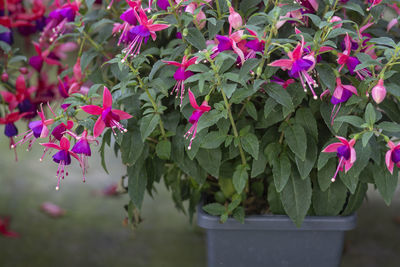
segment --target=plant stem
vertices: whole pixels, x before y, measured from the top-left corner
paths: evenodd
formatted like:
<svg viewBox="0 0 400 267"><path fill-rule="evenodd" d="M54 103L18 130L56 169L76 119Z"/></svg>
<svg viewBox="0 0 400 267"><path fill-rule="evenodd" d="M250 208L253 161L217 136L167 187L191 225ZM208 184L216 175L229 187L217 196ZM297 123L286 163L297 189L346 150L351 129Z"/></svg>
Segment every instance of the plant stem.
<svg viewBox="0 0 400 267"><path fill-rule="evenodd" d="M100 52L109 60L111 59L105 52L100 45L91 38L89 34L88 34L84 31L82 31L83 34L86 39L90 41L89 42L93 45L96 50Z"/></svg>

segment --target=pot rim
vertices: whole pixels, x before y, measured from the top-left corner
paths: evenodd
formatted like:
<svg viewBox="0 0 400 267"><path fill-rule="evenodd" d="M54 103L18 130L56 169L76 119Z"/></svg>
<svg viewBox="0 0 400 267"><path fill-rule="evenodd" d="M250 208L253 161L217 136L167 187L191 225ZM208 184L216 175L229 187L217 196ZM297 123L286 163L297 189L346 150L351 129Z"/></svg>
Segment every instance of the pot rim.
<svg viewBox="0 0 400 267"><path fill-rule="evenodd" d="M355 228L357 221L357 217L355 213L347 216L306 216L300 228L296 226L287 215L277 215L271 214L246 216L244 224L243 224L231 217L224 223L220 223L220 220L218 216L213 216L206 213L202 208L203 205L199 204L197 208L197 223L200 227L211 230L263 230L308 231L347 231Z"/></svg>

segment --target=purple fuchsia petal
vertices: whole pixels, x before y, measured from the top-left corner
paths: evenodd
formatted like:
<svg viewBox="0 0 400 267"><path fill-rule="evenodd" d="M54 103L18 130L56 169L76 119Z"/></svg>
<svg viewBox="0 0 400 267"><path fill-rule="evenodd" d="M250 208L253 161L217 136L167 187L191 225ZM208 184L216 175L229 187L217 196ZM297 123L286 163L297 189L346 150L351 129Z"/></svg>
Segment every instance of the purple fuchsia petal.
<svg viewBox="0 0 400 267"><path fill-rule="evenodd" d="M53 155L53 161L57 163L61 163L59 162L63 161L65 165L69 165L71 163L71 159L70 154L68 151L64 150L60 150L60 151Z"/></svg>
<svg viewBox="0 0 400 267"><path fill-rule="evenodd" d="M167 9L170 5L168 0L157 0L157 6L162 9L164 10L168 10Z"/></svg>
<svg viewBox="0 0 400 267"><path fill-rule="evenodd" d="M7 44L11 45L13 42L13 36L11 31L8 31L0 33L0 41L6 42Z"/></svg>
<svg viewBox="0 0 400 267"><path fill-rule="evenodd" d="M80 139L73 147L71 151L77 154L82 154L87 156L91 156L91 151L90 146L87 140L85 139Z"/></svg>
<svg viewBox="0 0 400 267"><path fill-rule="evenodd" d="M332 104L336 105L336 104L345 102L354 94L350 91L345 89L343 89L342 95L340 99L336 98L337 97L332 96L331 101Z"/></svg>
<svg viewBox="0 0 400 267"><path fill-rule="evenodd" d="M358 59L359 58L353 57L349 57L346 63L348 69L351 75L355 74L354 73L354 71L357 65L361 63Z"/></svg>
<svg viewBox="0 0 400 267"><path fill-rule="evenodd" d="M63 134L66 130L66 129L65 125L61 124L60 124L54 128L51 134L58 140L61 140L62 136L63 138Z"/></svg>
<svg viewBox="0 0 400 267"><path fill-rule="evenodd" d="M17 135L18 134L18 130L14 124L15 123L8 123L5 125L4 134L8 137L12 137Z"/></svg>
<svg viewBox="0 0 400 267"><path fill-rule="evenodd" d="M21 113L28 112L33 112L35 111L35 107L33 103L28 99L23 100L21 103L17 104L19 105L17 106Z"/></svg>
<svg viewBox="0 0 400 267"><path fill-rule="evenodd" d="M295 61L294 62L291 69L290 74L293 77L297 77L299 76L299 72L303 71L303 70L307 71L313 64L313 62L309 60L303 59L299 59Z"/></svg>
<svg viewBox="0 0 400 267"><path fill-rule="evenodd" d="M400 149L394 149L391 154L391 159L396 165L399 161L400 163Z"/></svg>
<svg viewBox="0 0 400 267"><path fill-rule="evenodd" d="M174 74L174 79L177 81L185 80L186 79L185 76L185 69L183 67L179 67Z"/></svg>
<svg viewBox="0 0 400 267"><path fill-rule="evenodd" d="M37 120L39 121L33 121L29 123L28 127L32 130L35 137L38 138L40 137L43 127L43 124L41 120Z"/></svg>
<svg viewBox="0 0 400 267"><path fill-rule="evenodd" d="M194 73L190 71L185 71L184 76L185 80L190 77L194 75Z"/></svg>
<svg viewBox="0 0 400 267"><path fill-rule="evenodd" d="M142 37L148 37L150 36L150 32L145 26L141 25L138 25L134 27L128 32L131 33L133 36L133 38L136 37L138 35ZM130 41L134 41L132 40L134 39L130 40Z"/></svg>
<svg viewBox="0 0 400 267"><path fill-rule="evenodd" d="M189 119L189 123L194 124L194 123L198 122L198 121L204 112L202 111L197 110L193 111L193 112Z"/></svg>
<svg viewBox="0 0 400 267"><path fill-rule="evenodd" d="M226 36L216 35L216 39L219 41L218 46L218 51L220 52L228 50L232 50L232 46L229 37Z"/></svg>
<svg viewBox="0 0 400 267"><path fill-rule="evenodd" d="M263 43L255 39L253 40L251 40L247 42L245 46L253 50L258 52L262 52L264 50L264 46Z"/></svg>
<svg viewBox="0 0 400 267"><path fill-rule="evenodd" d="M350 158L350 150L348 146L344 145L337 147L337 155L339 158L343 158L342 157L346 160L349 160Z"/></svg>
<svg viewBox="0 0 400 267"><path fill-rule="evenodd" d="M39 56L33 56L29 59L29 63L36 71L40 72L42 68L43 64L43 61L41 57Z"/></svg>
<svg viewBox="0 0 400 267"><path fill-rule="evenodd" d="M59 9L59 12L62 17L67 19L70 22L74 21L75 17L75 11L71 8L68 7L66 8Z"/></svg>
<svg viewBox="0 0 400 267"><path fill-rule="evenodd" d="M137 20L134 12L132 8L127 9L125 12L121 14L120 19L127 22L131 25L135 25L137 24Z"/></svg>

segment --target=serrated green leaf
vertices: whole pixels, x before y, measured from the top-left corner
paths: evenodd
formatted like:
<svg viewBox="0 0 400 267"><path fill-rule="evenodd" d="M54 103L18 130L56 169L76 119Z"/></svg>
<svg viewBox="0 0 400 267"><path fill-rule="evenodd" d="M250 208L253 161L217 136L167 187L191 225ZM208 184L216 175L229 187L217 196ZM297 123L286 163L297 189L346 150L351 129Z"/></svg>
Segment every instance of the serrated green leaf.
<svg viewBox="0 0 400 267"><path fill-rule="evenodd" d="M171 142L168 140L163 140L159 142L158 143L156 146L156 153L159 158L162 159L168 160L170 158L171 150Z"/></svg>
<svg viewBox="0 0 400 267"><path fill-rule="evenodd" d="M305 160L303 161L301 160L297 157L295 158L297 167L301 178L304 179L309 176L310 173L314 166L317 159L318 150L317 152L317 146L314 139L309 136L307 139L307 143Z"/></svg>
<svg viewBox="0 0 400 267"><path fill-rule="evenodd" d="M287 183L289 179L291 172L291 163L288 157L284 154L283 153L276 161L273 166L273 177L275 185L276 190L277 192L281 192L283 190Z"/></svg>
<svg viewBox="0 0 400 267"><path fill-rule="evenodd" d="M342 215L346 216L351 214L357 210L361 206L364 199L365 198L368 187L369 186L365 183L359 183L354 193L355 194L350 195L347 205L342 214Z"/></svg>
<svg viewBox="0 0 400 267"><path fill-rule="evenodd" d="M221 163L221 157L222 157L220 149L204 149L200 148L196 156L196 158L201 167L211 175L215 177L219 177L219 170Z"/></svg>
<svg viewBox="0 0 400 267"><path fill-rule="evenodd" d="M227 136L222 134L218 131L213 131L209 133L203 138L203 139L200 146L202 148L209 149L213 149L217 148L225 141L226 137Z"/></svg>
<svg viewBox="0 0 400 267"><path fill-rule="evenodd" d="M203 210L211 215L216 216L223 215L221 214L225 213L226 209L224 206L218 203L213 203L206 205L202 207Z"/></svg>
<svg viewBox="0 0 400 267"><path fill-rule="evenodd" d="M259 147L259 141L256 135L255 135L251 133L248 133L241 137L241 141L243 149L250 154L253 158L257 160L258 159Z"/></svg>
<svg viewBox="0 0 400 267"><path fill-rule="evenodd" d="M131 200L135 206L139 209L140 209L142 204L147 183L147 177L146 168L141 167L144 166L141 164L137 164L140 166L134 165L127 168L128 178L128 193Z"/></svg>
<svg viewBox="0 0 400 267"><path fill-rule="evenodd" d="M331 186L325 191L320 190L318 186L315 186L313 190L313 194L312 198L313 206L316 215L321 216L336 216L341 212L346 201L347 195L347 189L343 183L339 180L331 184Z"/></svg>
<svg viewBox="0 0 400 267"><path fill-rule="evenodd" d="M288 126L284 128L284 132L285 140L289 146L290 149L298 156L301 161L304 161L306 157L307 141L306 133L305 132L302 126L298 125L299 124L296 124L292 125L288 125Z"/></svg>
<svg viewBox="0 0 400 267"><path fill-rule="evenodd" d="M272 98L278 103L290 110L293 110L293 105L291 97L287 91L285 90L280 86L276 84L269 83L265 90L268 95Z"/></svg>
<svg viewBox="0 0 400 267"><path fill-rule="evenodd" d="M258 158L257 160L253 159L251 171L251 178L253 178L263 173L266 167L267 161L267 159L264 154L262 150L260 150L259 153Z"/></svg>
<svg viewBox="0 0 400 267"><path fill-rule="evenodd" d="M393 176L386 168L382 168L379 166L375 166L373 169L373 175L375 183L377 188L384 200L387 205L390 205L396 189L398 181L398 172L396 168L394 169L393 174Z"/></svg>
<svg viewBox="0 0 400 267"><path fill-rule="evenodd" d="M144 141L154 130L158 124L160 120L160 115L158 114L149 114L145 116L144 116L141 121L140 124L140 130L142 138L142 141Z"/></svg>
<svg viewBox="0 0 400 267"><path fill-rule="evenodd" d="M188 33L186 37L185 37L188 42L199 50L207 49L206 48L206 41L203 34L196 28L194 27L190 28L188 28Z"/></svg>
<svg viewBox="0 0 400 267"><path fill-rule="evenodd" d="M313 136L316 141L318 140L318 132L317 123L311 109L307 108L300 108L296 111L296 115L295 117L296 123L297 123L303 127L306 133L312 136Z"/></svg>
<svg viewBox="0 0 400 267"><path fill-rule="evenodd" d="M376 121L376 116L375 109L371 103L368 103L367 108L366 106L365 117L365 121L372 127Z"/></svg>
<svg viewBox="0 0 400 267"><path fill-rule="evenodd" d="M240 194L244 189L246 185L248 178L248 171L247 173L248 167L244 165L238 165L233 175L233 184L236 191L236 192Z"/></svg>

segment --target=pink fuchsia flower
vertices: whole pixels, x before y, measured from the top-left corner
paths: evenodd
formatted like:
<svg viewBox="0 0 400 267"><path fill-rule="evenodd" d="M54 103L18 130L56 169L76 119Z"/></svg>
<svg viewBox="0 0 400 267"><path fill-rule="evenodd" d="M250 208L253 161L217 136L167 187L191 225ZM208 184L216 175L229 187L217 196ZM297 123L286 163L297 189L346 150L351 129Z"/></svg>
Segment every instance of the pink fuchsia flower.
<svg viewBox="0 0 400 267"><path fill-rule="evenodd" d="M228 19L230 26L230 30L231 32L232 28L236 30L237 30L242 27L243 23L243 20L239 13L235 11L233 7L232 6L228 8L230 9L229 10L230 14L228 18Z"/></svg>
<svg viewBox="0 0 400 267"><path fill-rule="evenodd" d="M213 53L212 57L216 57L219 53L224 51L231 50L235 52L238 56L240 59L241 64L243 64L245 60L244 52L239 47L239 43L246 40L242 40L243 32L245 31L241 30L233 33L228 36L226 36L216 35L216 39L218 40L218 46L213 49Z"/></svg>
<svg viewBox="0 0 400 267"><path fill-rule="evenodd" d="M254 39L248 40L245 45L245 47L249 48L250 51L247 53L246 58L246 59L255 57L256 52L260 52L263 53L265 48L265 41L261 38L259 38L256 32L249 29L247 29L247 30Z"/></svg>
<svg viewBox="0 0 400 267"><path fill-rule="evenodd" d="M354 148L354 145L356 141L355 139L350 139L352 140L348 141L344 138L339 136L335 137L340 140L340 142L334 143L327 146L322 152L326 153L330 153L333 152L337 153L337 157L339 158L339 163L338 165L335 173L331 180L333 182L335 181L339 170L341 171L345 170L346 173L353 165L356 160L356 152Z"/></svg>
<svg viewBox="0 0 400 267"><path fill-rule="evenodd" d="M173 61L164 61L163 59L163 62L168 64L169 65L173 65L178 67L178 68L174 74L174 78L177 82L171 92L172 95L175 91L176 92L176 96L177 98L180 90L181 106L184 96L185 90L184 85L184 81L188 78L194 74L190 71L186 70L188 67L196 63L197 57L193 57L190 59L185 55L184 55L181 63Z"/></svg>
<svg viewBox="0 0 400 267"><path fill-rule="evenodd" d="M331 113L331 124L333 125L334 120L340 109L341 105L341 103L346 102L353 94L358 95L357 89L354 86L350 85L343 85L339 76L336 79L336 87L332 96L331 101L331 102L334 106Z"/></svg>
<svg viewBox="0 0 400 267"><path fill-rule="evenodd" d="M49 202L45 202L41 204L40 209L42 211L51 217L56 218L57 218L61 217L65 215L66 211L57 205L53 203Z"/></svg>
<svg viewBox="0 0 400 267"><path fill-rule="evenodd" d="M372 97L377 104L379 104L385 99L386 95L386 88L385 88L383 79L380 79L377 84L372 89Z"/></svg>
<svg viewBox="0 0 400 267"><path fill-rule="evenodd" d="M153 19L148 19L145 13L142 9L139 9L139 15L136 10L133 10L139 25L135 26L128 31L127 37L129 44L127 48L123 51L127 54L121 62L125 62L128 56L130 55L134 56L139 54L143 42L147 43L150 35L154 41L156 38L156 31L160 31L169 27L169 25L165 24L153 24Z"/></svg>
<svg viewBox="0 0 400 267"><path fill-rule="evenodd" d="M18 238L19 236L19 234L13 231L9 230L10 218L11 217L6 216L4 217L0 217L0 233L2 236L14 238Z"/></svg>
<svg viewBox="0 0 400 267"><path fill-rule="evenodd" d="M351 51L353 45L350 37L347 32L344 40L345 42L345 51L342 52L344 53L338 53L338 57L337 61L339 65L341 65L339 69L339 73L343 68L345 64L346 65L351 75L357 74L358 77L362 80L364 80L366 76L367 77L371 76L370 72L366 69L359 70L355 71L356 66L361 63L357 57L354 57L350 56Z"/></svg>
<svg viewBox="0 0 400 267"><path fill-rule="evenodd" d="M189 123L193 124L192 125L190 129L188 130L184 136L187 139L191 136L190 142L188 148L190 151L192 143L197 133L197 128L198 122L202 115L206 112L210 111L211 107L209 106L207 101L203 101L203 102L200 107L198 105L195 98L194 94L189 89L188 92L189 94L189 98L191 106L195 109L189 119Z"/></svg>
<svg viewBox="0 0 400 267"><path fill-rule="evenodd" d="M194 16L194 20L193 21L197 26L199 29L203 29L205 27L206 23L206 17L205 13L201 10L201 4L198 4L194 2L193 2L186 6L185 11L186 12L191 14ZM196 11L199 7L200 9L197 13Z"/></svg>
<svg viewBox="0 0 400 267"><path fill-rule="evenodd" d="M42 104L41 107L41 111L36 113L40 116L40 120L34 121L32 121L28 124L29 130L23 134L23 138L19 141L10 147L13 148L17 146L17 145L27 143L25 142L29 141L29 145L28 150L30 150L34 141L38 138L44 138L48 136L49 135L49 131L48 126L54 123L54 119L46 119L44 115L43 108Z"/></svg>
<svg viewBox="0 0 400 267"><path fill-rule="evenodd" d="M132 116L122 110L112 109L112 96L110 92L107 87L104 87L103 96L103 106L101 107L95 105L91 105L81 106L82 110L89 114L96 115L100 115L96 122L94 126L93 132L93 136L96 138L101 135L105 127L110 127L115 135L116 135L114 128L116 128L122 133L127 131L122 125L119 121L132 118Z"/></svg>
<svg viewBox="0 0 400 267"><path fill-rule="evenodd" d="M31 98L31 94L35 92L36 88L33 87L27 88L26 83L25 77L22 74L17 77L15 86L16 90L15 94L12 93L7 91L1 91L0 94L5 102L9 105L9 110L11 111L18 107L21 113L22 112L34 112L35 109L33 104L32 103Z"/></svg>
<svg viewBox="0 0 400 267"><path fill-rule="evenodd" d="M42 68L44 62L48 64L49 65L54 65L61 66L61 64L59 60L54 58L54 53L52 58L51 54L51 50L47 49L43 51L41 47L38 43L34 42L33 44L37 54L39 54L37 56L33 56L29 59L29 63L36 71L40 72Z"/></svg>
<svg viewBox="0 0 400 267"><path fill-rule="evenodd" d="M80 160L76 153L70 151L70 144L69 140L65 137L62 137L60 141L60 145L57 145L53 143L42 143L41 145L47 148L52 148L60 151L57 152L57 153L52 156L54 162L58 163L57 176L56 176L58 180L56 188L56 190L59 190L60 183L61 179L64 179L64 176L68 176L68 172L66 170L66 166L71 164L71 155L75 158L80 162Z"/></svg>
<svg viewBox="0 0 400 267"><path fill-rule="evenodd" d="M286 80L286 81L276 76L272 76L274 77L271 77L271 82L273 82L280 85L285 89L291 84L295 82L295 80L294 79L290 79Z"/></svg>
<svg viewBox="0 0 400 267"><path fill-rule="evenodd" d="M386 153L385 159L386 165L390 173L393 174L394 165L395 165L400 168L400 143L396 144L389 140L388 143L388 145L390 149Z"/></svg>
<svg viewBox="0 0 400 267"><path fill-rule="evenodd" d="M398 19L396 18L392 18L394 19L390 20L387 26L387 31L389 32L391 28L395 26L397 23L398 25ZM398 5L396 4L389 4L388 7L394 9L398 16L400 15L400 9Z"/></svg>
<svg viewBox="0 0 400 267"><path fill-rule="evenodd" d="M268 66L279 67L283 70L288 70L290 76L295 78L299 78L303 87L305 92L307 91L306 84L307 84L309 88L313 95L314 99L318 98L315 93L313 88L318 86L316 82L310 75L308 72L314 68L316 62L315 59L314 52L307 54L304 53L304 39L302 36L302 41L296 46L294 50L287 53L289 59L280 59L272 62Z"/></svg>
<svg viewBox="0 0 400 267"><path fill-rule="evenodd" d="M0 124L1 124L5 125L4 134L8 137L10 138L10 149L13 148L14 150L15 156L15 160L18 161L17 152L16 153L15 143L13 137L17 135L18 134L18 130L14 123L21 119L21 118L30 113L26 113L14 112L7 114L4 118L0 118Z"/></svg>
<svg viewBox="0 0 400 267"><path fill-rule="evenodd" d="M331 23L335 22L339 22L343 20L341 18L337 16L333 16L330 20L329 22ZM338 23L340 24L336 24L334 27L333 25L333 29L341 28L343 24L342 23Z"/></svg>
<svg viewBox="0 0 400 267"><path fill-rule="evenodd" d="M317 0L295 0L299 3L307 10L304 10L308 13L316 13L318 10L319 5Z"/></svg>

